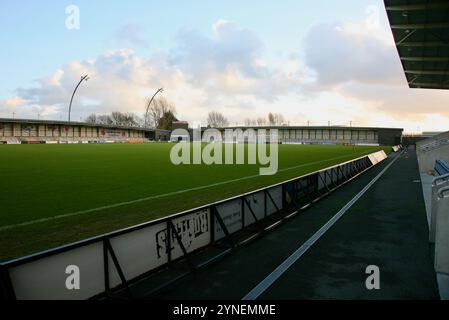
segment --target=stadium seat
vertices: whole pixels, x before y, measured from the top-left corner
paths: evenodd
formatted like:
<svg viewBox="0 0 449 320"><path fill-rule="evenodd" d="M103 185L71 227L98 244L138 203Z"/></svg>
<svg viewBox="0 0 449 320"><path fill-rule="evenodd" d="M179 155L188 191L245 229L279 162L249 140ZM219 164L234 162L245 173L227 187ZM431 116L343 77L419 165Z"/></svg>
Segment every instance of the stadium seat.
<svg viewBox="0 0 449 320"><path fill-rule="evenodd" d="M449 165L446 161L442 160L436 160L435 164L435 168L434 168L436 173L441 176L447 174L449 174Z"/></svg>

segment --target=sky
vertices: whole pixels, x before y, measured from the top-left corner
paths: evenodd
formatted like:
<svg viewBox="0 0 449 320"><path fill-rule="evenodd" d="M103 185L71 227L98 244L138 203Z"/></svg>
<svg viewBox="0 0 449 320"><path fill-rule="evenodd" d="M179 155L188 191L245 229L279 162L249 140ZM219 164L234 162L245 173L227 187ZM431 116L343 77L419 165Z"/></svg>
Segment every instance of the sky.
<svg viewBox="0 0 449 320"><path fill-rule="evenodd" d="M290 125L327 125L329 121L334 125L372 126L405 128L406 132L447 131L449 120L449 91L408 88L381 0L348 0L216 1L212 0L124 1L1 0L0 5L0 65L4 75L0 79L0 117L32 118L66 120L71 95L81 76L88 73L90 80L80 86L73 104L72 119L81 120L93 113L102 114L114 111L133 112L142 115L149 97L160 87L164 88L163 96L175 105L178 119L205 124L209 111L219 111L227 117L232 125L243 124L246 118L266 117L269 112L282 113Z"/></svg>

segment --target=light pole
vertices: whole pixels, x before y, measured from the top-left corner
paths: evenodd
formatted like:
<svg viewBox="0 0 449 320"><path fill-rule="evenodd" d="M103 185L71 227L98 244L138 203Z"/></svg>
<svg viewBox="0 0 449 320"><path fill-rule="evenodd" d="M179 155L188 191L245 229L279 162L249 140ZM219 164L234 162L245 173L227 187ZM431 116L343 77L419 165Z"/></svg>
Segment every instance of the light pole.
<svg viewBox="0 0 449 320"><path fill-rule="evenodd" d="M71 98L69 107L68 116L68 122L70 122L71 118L71 111L73 99L76 92L78 88L84 80L85 81L87 82L89 79L88 75L84 75L86 76L82 76L81 79L75 88Z"/></svg>
<svg viewBox="0 0 449 320"><path fill-rule="evenodd" d="M162 88L161 88L157 90L150 100L147 106L145 116L145 122L144 127L146 128L148 124L148 112L152 102L158 93L162 93L164 89Z"/></svg>

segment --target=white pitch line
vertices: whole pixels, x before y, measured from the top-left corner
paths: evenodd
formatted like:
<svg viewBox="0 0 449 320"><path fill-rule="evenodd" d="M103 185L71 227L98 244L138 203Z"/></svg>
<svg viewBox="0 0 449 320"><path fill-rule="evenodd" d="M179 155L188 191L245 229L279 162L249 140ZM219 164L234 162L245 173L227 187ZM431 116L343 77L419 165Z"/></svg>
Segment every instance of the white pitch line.
<svg viewBox="0 0 449 320"><path fill-rule="evenodd" d="M177 195L193 191L196 191L213 187L231 183L250 179L260 177L260 175L252 175L248 176L239 178L196 187L176 191L132 200L99 207L55 216L38 219L16 224L0 227L0 232L16 228L54 220L86 214L94 212L123 206L137 203L161 198L169 196ZM335 160L346 157L352 156L358 154L363 154L367 152L356 152L356 153L318 161L281 169L277 172L281 172L308 166L321 163Z"/></svg>
<svg viewBox="0 0 449 320"><path fill-rule="evenodd" d="M398 159L401 154L400 154L391 162L367 185L321 228L291 255L263 280L246 295L241 300L255 300L271 286L276 281L314 244L320 239L322 235L326 232L345 214L347 210L351 208L370 188L393 164Z"/></svg>

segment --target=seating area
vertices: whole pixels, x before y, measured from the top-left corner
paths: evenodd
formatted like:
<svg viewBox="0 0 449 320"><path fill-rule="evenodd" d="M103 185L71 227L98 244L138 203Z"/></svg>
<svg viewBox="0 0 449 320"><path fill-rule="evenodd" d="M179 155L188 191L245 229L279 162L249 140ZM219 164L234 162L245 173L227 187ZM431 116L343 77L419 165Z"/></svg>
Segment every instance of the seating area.
<svg viewBox="0 0 449 320"><path fill-rule="evenodd" d="M448 140L449 132L447 132L435 137L417 143L417 153L421 176L421 180L428 217L429 229L429 242L434 253L434 266L437 277L441 299L449 299L449 196L449 145L441 142Z"/></svg>
<svg viewBox="0 0 449 320"><path fill-rule="evenodd" d="M447 174L449 174L449 163L444 160L436 160L435 165L435 173L439 175L440 176Z"/></svg>

